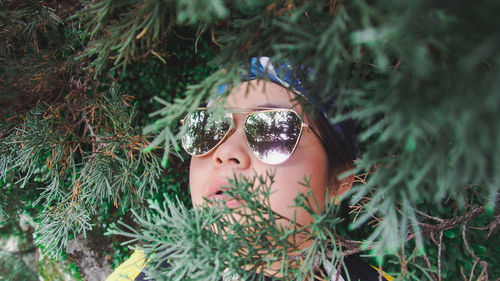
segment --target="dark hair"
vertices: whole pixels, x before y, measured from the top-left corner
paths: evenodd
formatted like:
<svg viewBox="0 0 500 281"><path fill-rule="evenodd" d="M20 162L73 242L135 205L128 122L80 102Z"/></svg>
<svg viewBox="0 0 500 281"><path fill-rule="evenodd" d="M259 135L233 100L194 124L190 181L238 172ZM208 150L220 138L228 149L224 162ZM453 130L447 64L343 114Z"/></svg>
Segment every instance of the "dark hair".
<svg viewBox="0 0 500 281"><path fill-rule="evenodd" d="M318 133L327 155L330 171L335 171L339 169L344 169L352 166L352 161L359 157L359 148L356 135L357 135L353 120L347 120L337 124L341 129L340 131L335 129L324 114L315 111L310 117Z"/></svg>

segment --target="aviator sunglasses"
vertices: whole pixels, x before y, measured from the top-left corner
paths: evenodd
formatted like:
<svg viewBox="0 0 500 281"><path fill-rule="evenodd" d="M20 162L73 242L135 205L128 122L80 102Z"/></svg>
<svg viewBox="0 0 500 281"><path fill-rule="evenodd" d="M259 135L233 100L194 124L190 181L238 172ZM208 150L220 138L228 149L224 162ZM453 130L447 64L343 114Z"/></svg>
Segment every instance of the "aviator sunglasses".
<svg viewBox="0 0 500 281"><path fill-rule="evenodd" d="M260 107L255 108L244 108L232 109L222 114L210 113L207 108L200 108L196 111L187 115L181 122L185 128L182 138L182 145L186 152L192 156L205 156L211 152L222 143L233 133L235 129L234 114L247 114L244 125L244 130L248 146L257 158L265 164L276 165L284 162L293 154L297 146L304 128L311 130L317 135L308 124L304 123L298 113L291 109L283 109Z"/></svg>

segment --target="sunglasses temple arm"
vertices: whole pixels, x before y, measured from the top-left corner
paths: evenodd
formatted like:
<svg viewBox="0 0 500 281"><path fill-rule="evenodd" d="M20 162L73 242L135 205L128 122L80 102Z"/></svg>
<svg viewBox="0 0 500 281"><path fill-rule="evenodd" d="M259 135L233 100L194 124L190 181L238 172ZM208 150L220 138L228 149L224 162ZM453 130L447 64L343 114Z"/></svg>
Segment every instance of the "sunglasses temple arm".
<svg viewBox="0 0 500 281"><path fill-rule="evenodd" d="M304 124L303 122L302 127L306 128L314 133L323 144L324 144L322 137L309 125L305 123Z"/></svg>

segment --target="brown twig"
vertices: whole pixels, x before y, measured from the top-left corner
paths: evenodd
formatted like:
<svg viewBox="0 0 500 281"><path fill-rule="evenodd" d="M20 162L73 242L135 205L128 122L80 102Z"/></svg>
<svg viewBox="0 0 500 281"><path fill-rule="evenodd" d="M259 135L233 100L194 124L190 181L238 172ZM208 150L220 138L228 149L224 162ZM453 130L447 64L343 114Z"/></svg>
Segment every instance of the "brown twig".
<svg viewBox="0 0 500 281"><path fill-rule="evenodd" d="M424 254L423 256L428 268L430 269L428 270L432 270L432 266L428 257L427 254ZM437 281L437 278L435 274L431 271L429 271L431 277L433 281Z"/></svg>
<svg viewBox="0 0 500 281"><path fill-rule="evenodd" d="M472 281L473 275L474 277L474 272L477 265L478 264L480 264L483 268L477 280L488 280L487 268L488 264L480 259L479 257L474 254L469 245L468 240L466 234L467 227L467 223L465 221L462 225L462 237L464 245L468 253L473 257L474 261L475 261L471 270L470 276L469 280ZM481 276L485 275L485 277Z"/></svg>
<svg viewBox="0 0 500 281"><path fill-rule="evenodd" d="M442 279L442 264L441 260L442 256L442 242L444 231L440 231L439 237L438 254L438 280L441 281Z"/></svg>
<svg viewBox="0 0 500 281"><path fill-rule="evenodd" d="M102 143L102 140L95 134L94 129L91 124L89 119L87 117L85 112L82 112L82 117L85 121L85 125L91 136L94 140L94 142L92 142L92 152L95 153L97 152ZM96 144L96 143L98 143L97 147Z"/></svg>
<svg viewBox="0 0 500 281"><path fill-rule="evenodd" d="M217 41L215 37L215 34L213 26L211 28L211 39L213 43L219 47L221 47L223 46L219 43Z"/></svg>
<svg viewBox="0 0 500 281"><path fill-rule="evenodd" d="M202 35L204 33L207 26L206 23L202 28L200 32L196 35L195 46L195 55L198 51L198 41Z"/></svg>

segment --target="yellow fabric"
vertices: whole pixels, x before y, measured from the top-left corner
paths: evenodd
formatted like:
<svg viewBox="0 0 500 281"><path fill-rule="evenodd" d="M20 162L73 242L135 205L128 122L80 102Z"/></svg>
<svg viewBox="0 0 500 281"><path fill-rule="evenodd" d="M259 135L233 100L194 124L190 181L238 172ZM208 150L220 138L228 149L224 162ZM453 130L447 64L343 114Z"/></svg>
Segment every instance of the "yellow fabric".
<svg viewBox="0 0 500 281"><path fill-rule="evenodd" d="M135 250L133 254L130 257L130 258L123 262L120 266L116 268L112 274L107 277L106 281L133 281L140 273L146 265L146 259L144 251L140 250Z"/></svg>
<svg viewBox="0 0 500 281"><path fill-rule="evenodd" d="M384 278L388 281L393 281L395 278L389 275L383 271L382 270L382 274ZM373 266L372 267L378 271L379 271L379 269Z"/></svg>

